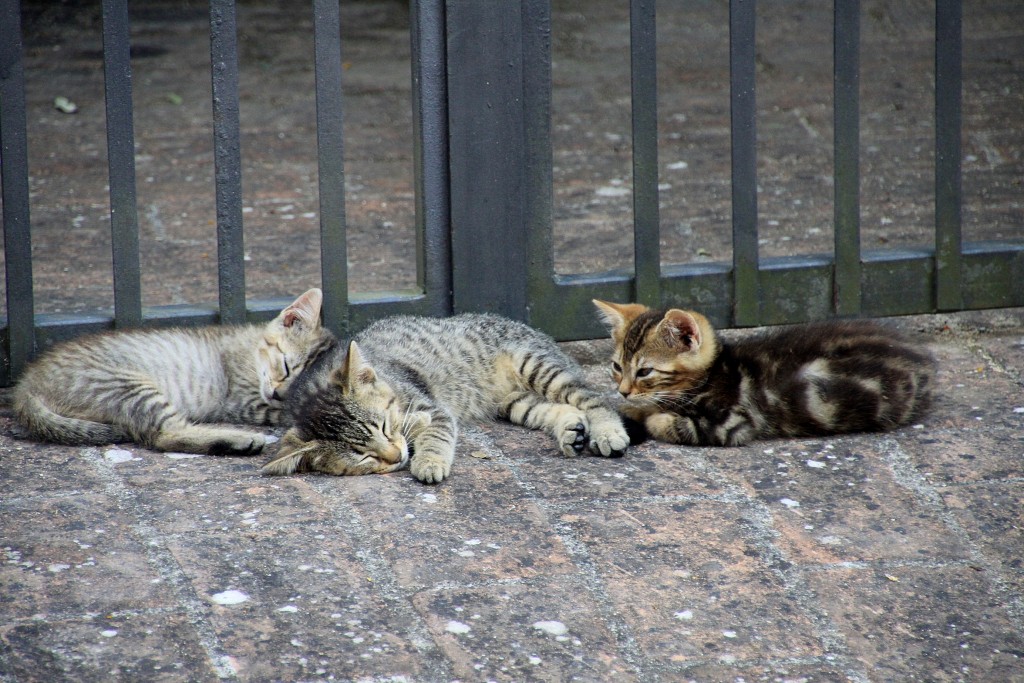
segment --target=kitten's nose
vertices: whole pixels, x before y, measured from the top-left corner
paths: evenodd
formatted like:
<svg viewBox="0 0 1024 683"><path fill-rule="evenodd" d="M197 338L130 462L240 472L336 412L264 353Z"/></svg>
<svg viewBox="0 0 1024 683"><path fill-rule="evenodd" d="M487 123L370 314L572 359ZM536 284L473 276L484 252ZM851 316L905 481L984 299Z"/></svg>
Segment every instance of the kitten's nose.
<svg viewBox="0 0 1024 683"><path fill-rule="evenodd" d="M279 393L278 389L275 388L273 391L271 396L273 400L278 401L283 401L283 396Z"/></svg>
<svg viewBox="0 0 1024 683"><path fill-rule="evenodd" d="M619 383L618 389L619 393L624 397L628 397L632 392L632 386L627 381L623 381Z"/></svg>

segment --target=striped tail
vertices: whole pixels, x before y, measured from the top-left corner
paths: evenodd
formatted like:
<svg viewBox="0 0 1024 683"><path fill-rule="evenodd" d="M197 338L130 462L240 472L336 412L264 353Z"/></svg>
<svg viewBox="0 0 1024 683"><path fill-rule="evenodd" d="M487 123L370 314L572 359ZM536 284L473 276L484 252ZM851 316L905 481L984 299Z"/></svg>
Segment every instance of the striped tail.
<svg viewBox="0 0 1024 683"><path fill-rule="evenodd" d="M98 446L131 441L129 435L119 426L64 416L53 411L35 395L16 396L15 403L15 411L21 424L27 428L34 439L66 445L83 445Z"/></svg>

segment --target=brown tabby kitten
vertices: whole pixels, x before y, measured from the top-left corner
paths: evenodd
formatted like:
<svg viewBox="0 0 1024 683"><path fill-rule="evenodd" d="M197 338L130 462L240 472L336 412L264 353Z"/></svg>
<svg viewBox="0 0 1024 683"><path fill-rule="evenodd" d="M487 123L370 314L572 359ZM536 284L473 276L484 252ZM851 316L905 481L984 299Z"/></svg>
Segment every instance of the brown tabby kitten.
<svg viewBox="0 0 1024 683"><path fill-rule="evenodd" d="M194 424L198 422L226 422L277 425L282 414L284 392L313 353L333 338L320 324L322 291L311 288L266 325L121 331L88 336L54 347L27 368L14 390L13 404L18 419L35 439L71 445L99 445L131 441L159 450L198 453L246 455L260 453L265 443L263 435L235 428Z"/></svg>
<svg viewBox="0 0 1024 683"><path fill-rule="evenodd" d="M864 321L842 321L793 326L732 342L722 341L702 314L675 309L659 312L637 304L617 304L594 300L615 341L612 369L620 393L627 399L622 413L644 424L648 433L657 439L679 444L737 446L758 438L807 436L893 429L917 419L928 407L935 364L929 352L899 337L896 332L880 324Z"/></svg>
<svg viewBox="0 0 1024 683"><path fill-rule="evenodd" d="M291 388L287 402L295 424L282 439L279 455L262 469L265 473L278 474L315 470L339 476L389 472L409 465L414 477L426 483L438 483L450 474L459 420L484 421L499 417L533 429L544 429L555 437L563 454L573 456L587 448L601 456L622 456L629 442L620 418L603 397L584 382L580 367L559 349L550 337L518 322L488 314L467 314L445 319L405 316L381 319L356 336L350 344L341 344L314 363Z"/></svg>

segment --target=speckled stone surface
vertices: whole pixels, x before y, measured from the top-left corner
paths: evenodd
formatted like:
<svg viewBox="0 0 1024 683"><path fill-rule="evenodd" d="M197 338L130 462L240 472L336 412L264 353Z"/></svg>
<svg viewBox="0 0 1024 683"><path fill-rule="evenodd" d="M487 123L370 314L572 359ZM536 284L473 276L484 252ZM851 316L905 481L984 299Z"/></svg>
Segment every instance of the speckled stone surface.
<svg viewBox="0 0 1024 683"><path fill-rule="evenodd" d="M696 449L645 442L618 460L560 457L547 436L505 424L468 427L462 436L451 479L434 488L417 483L407 471L357 478L260 476L258 458L185 457L132 447L66 448L23 441L7 409L0 416L0 681L738 681L1024 681L1024 536L1021 507L1024 502L1024 371L1018 346L1024 335L1024 310L903 318L893 323L932 346L940 362L937 405L923 423L889 434L759 442L747 448ZM602 377L608 342L565 344L595 379Z"/></svg>

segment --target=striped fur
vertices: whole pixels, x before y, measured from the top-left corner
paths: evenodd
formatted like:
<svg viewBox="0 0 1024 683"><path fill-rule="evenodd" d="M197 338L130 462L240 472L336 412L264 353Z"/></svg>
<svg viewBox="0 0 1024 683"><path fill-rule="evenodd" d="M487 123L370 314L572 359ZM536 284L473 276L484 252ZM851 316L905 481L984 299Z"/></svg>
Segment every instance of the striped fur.
<svg viewBox="0 0 1024 683"><path fill-rule="evenodd" d="M393 471L409 464L413 476L426 483L437 483L449 476L460 422L499 418L553 434L563 455L574 456L586 448L601 456L621 456L629 442L619 417L602 396L583 381L581 369L547 336L519 323L488 314L468 314L444 319L400 316L381 320L318 360L293 387L287 404L294 417L294 427L283 438L279 455L264 467L264 473L279 474L313 470L342 475Z"/></svg>
<svg viewBox="0 0 1024 683"><path fill-rule="evenodd" d="M283 414L283 394L318 347L333 339L320 325L321 290L312 288L265 326L258 325L113 332L80 338L51 349L27 368L14 390L13 403L17 417L35 439L71 445L99 445L132 441L157 450L215 454L251 455L262 451L265 437L249 430L196 424L208 421L270 425L278 424Z"/></svg>
<svg viewBox="0 0 1024 683"><path fill-rule="evenodd" d="M620 393L627 399L622 410L629 418L643 423L648 433L660 440L691 445L742 445L758 438L809 436L889 430L916 420L929 406L935 364L928 351L905 340L888 327L870 321L838 321L786 327L732 342L723 341L700 313L677 309L658 311L634 304L615 304L595 300L615 343L612 372Z"/></svg>

